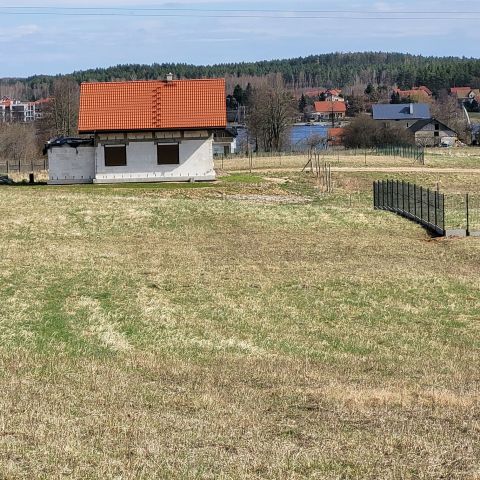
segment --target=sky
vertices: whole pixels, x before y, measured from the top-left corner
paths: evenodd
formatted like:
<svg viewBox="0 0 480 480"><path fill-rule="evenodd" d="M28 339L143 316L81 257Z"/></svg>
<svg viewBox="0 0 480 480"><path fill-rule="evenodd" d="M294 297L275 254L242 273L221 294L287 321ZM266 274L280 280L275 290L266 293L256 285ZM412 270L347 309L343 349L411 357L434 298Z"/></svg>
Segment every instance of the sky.
<svg viewBox="0 0 480 480"><path fill-rule="evenodd" d="M478 8L472 7L476 2L457 0L405 0L401 2L368 0L354 1L339 0L326 2L321 0L301 1L245 0L238 2L219 0L183 0L172 2L117 0L60 1L56 0L0 0L0 13L2 20L0 31L0 77L21 77L37 74L54 74L126 63L183 62L197 65L294 57L333 52L372 51L390 51L429 55L478 57L480 34L480 1Z"/></svg>

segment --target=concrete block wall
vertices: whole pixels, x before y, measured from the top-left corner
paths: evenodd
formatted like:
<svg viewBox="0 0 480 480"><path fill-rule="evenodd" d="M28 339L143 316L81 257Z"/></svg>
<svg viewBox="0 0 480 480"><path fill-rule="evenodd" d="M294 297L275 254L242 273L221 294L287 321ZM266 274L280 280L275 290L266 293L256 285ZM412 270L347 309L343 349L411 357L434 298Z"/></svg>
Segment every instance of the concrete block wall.
<svg viewBox="0 0 480 480"><path fill-rule="evenodd" d="M74 148L66 145L50 148L48 152L49 164L49 184L102 183L174 181L205 180L209 181L216 179L213 161L213 139L211 137L204 139L183 139L179 141L179 151L180 163L176 165L157 165L157 145L155 141L131 141L126 145L127 159L127 166L105 167L104 145L100 143L97 147L89 146L81 146Z"/></svg>
<svg viewBox="0 0 480 480"><path fill-rule="evenodd" d="M92 183L95 176L95 148L92 146L81 146L74 148L64 144L64 146L51 148L48 152L49 166L49 184L65 184L88 183Z"/></svg>

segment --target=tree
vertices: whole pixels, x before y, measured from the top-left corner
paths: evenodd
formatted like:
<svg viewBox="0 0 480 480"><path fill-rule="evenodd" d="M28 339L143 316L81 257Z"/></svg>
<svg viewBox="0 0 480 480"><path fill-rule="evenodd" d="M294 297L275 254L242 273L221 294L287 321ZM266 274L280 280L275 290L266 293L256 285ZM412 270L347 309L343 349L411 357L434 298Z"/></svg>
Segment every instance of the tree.
<svg viewBox="0 0 480 480"><path fill-rule="evenodd" d="M470 130L466 116L462 106L455 97L449 96L446 92L442 92L432 106L432 116L452 129L457 133L462 141L466 143L470 143Z"/></svg>
<svg viewBox="0 0 480 480"><path fill-rule="evenodd" d="M266 151L280 151L285 143L286 135L291 124L295 116L296 108L294 97L282 87L261 87L254 90L253 92L247 117L247 125L249 133L255 140L255 150L262 149Z"/></svg>
<svg viewBox="0 0 480 480"><path fill-rule="evenodd" d="M243 105L244 97L244 92L242 87L238 84L234 87L233 94L233 96L240 105Z"/></svg>
<svg viewBox="0 0 480 480"><path fill-rule="evenodd" d="M304 113L305 107L307 106L307 102L304 94L302 93L301 97L299 101L298 108L299 112Z"/></svg>
<svg viewBox="0 0 480 480"><path fill-rule="evenodd" d="M378 146L391 145L397 146L414 145L414 136L406 129L398 125L383 125L377 122L370 117L364 115L356 118L344 129L344 143L347 148L370 148Z"/></svg>
<svg viewBox="0 0 480 480"><path fill-rule="evenodd" d="M363 115L355 118L344 130L344 145L348 148L370 148L375 146L375 139L377 134L378 126L376 122L369 116Z"/></svg>
<svg viewBox="0 0 480 480"><path fill-rule="evenodd" d="M62 77L55 80L53 84L53 95L46 107L42 119L39 123L39 129L43 135L50 136L71 136L77 134L78 124L79 100L79 84L72 79L67 77Z"/></svg>
<svg viewBox="0 0 480 480"><path fill-rule="evenodd" d="M0 125L0 157L15 165L30 163L34 157L38 155L39 151L36 144L35 129L32 123L15 123L9 124L5 123Z"/></svg>

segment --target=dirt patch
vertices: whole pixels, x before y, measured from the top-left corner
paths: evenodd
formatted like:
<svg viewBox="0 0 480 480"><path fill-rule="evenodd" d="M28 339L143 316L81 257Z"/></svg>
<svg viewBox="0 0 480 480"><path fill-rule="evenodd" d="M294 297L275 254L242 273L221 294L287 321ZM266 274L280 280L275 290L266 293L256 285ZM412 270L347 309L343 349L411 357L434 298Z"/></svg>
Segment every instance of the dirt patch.
<svg viewBox="0 0 480 480"><path fill-rule="evenodd" d="M225 195L223 198L226 200L233 200L247 202L251 203L274 204L302 204L310 202L310 199L305 197L290 195L271 195L249 194L234 194L232 195Z"/></svg>

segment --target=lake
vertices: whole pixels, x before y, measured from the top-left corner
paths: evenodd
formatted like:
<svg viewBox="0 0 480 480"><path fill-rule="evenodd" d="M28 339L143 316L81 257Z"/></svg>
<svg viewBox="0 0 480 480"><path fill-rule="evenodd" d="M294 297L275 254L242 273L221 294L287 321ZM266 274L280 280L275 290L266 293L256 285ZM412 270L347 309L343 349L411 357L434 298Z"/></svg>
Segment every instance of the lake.
<svg viewBox="0 0 480 480"><path fill-rule="evenodd" d="M291 127L289 141L290 139L291 150L296 151L304 151L307 147L307 140L316 134L326 139L329 127L325 125L319 124L306 125L302 124L296 124ZM247 133L246 129L242 127L238 128L237 144L240 149L243 149L246 143Z"/></svg>

